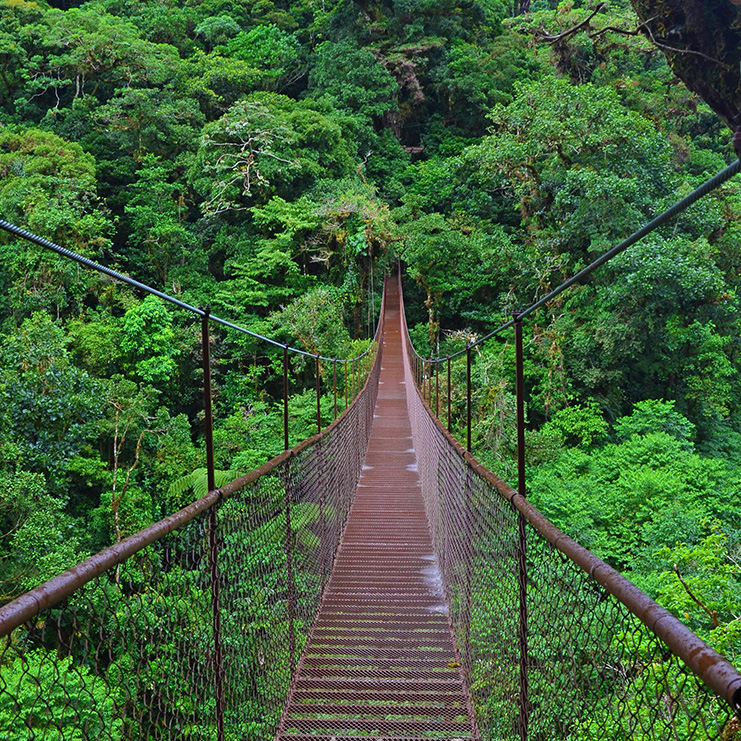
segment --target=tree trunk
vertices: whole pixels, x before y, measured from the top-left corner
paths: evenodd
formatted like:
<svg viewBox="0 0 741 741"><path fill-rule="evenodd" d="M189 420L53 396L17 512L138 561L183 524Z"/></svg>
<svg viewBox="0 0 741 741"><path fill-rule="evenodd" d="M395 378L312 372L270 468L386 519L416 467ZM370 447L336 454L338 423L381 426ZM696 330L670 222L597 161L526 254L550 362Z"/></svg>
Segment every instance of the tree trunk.
<svg viewBox="0 0 741 741"><path fill-rule="evenodd" d="M663 52L676 75L693 91L703 98L714 111L733 129L741 125L741 6L734 0L631 0L631 4L643 23L643 32Z"/></svg>

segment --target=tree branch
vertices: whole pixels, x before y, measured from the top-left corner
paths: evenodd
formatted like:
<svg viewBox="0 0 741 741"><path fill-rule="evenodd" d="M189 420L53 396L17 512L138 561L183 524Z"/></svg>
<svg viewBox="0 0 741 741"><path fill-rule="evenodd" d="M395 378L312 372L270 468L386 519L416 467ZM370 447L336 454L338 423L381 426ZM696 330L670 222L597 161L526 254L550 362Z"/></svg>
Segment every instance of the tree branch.
<svg viewBox="0 0 741 741"><path fill-rule="evenodd" d="M542 26L539 30L538 40L544 41L549 44L555 43L574 34L589 23L593 17L606 8L606 3L600 2L596 7L592 13L584 20L571 28L565 31L555 35L548 34Z"/></svg>
<svg viewBox="0 0 741 741"><path fill-rule="evenodd" d="M627 36L636 36L645 31L654 45L661 49L674 53L695 55L720 66L726 70L730 71L731 67L723 62L704 53L693 49L685 49L668 45L657 40L649 25L657 18L653 17L641 23L632 30L628 30L613 26L604 27L588 34L589 38L596 38L606 33L611 32ZM542 25L536 34L538 40L550 44L556 43L576 33L583 28L602 10L606 7L606 3L600 3L587 18L571 28L558 34L553 35L546 32ZM737 2L741 5L741 0Z"/></svg>
<svg viewBox="0 0 741 741"><path fill-rule="evenodd" d="M691 590L683 578L678 568L677 564L674 564L674 570L680 582L683 586L685 590L692 600L709 615L715 628L719 627L719 623L717 615L717 611L709 609Z"/></svg>
<svg viewBox="0 0 741 741"><path fill-rule="evenodd" d="M726 70L729 71L733 68L719 60L709 56L702 52L690 49L683 49L667 45L657 41L647 21L645 24L642 24L650 37L651 41L659 48L675 53L684 54L693 54L720 66Z"/></svg>
<svg viewBox="0 0 741 741"><path fill-rule="evenodd" d="M613 26L607 26L600 29L589 34L589 38L596 38L606 33L613 32L621 35L634 37L640 34L643 27L649 23L656 19L656 16L641 23L632 30L628 30Z"/></svg>

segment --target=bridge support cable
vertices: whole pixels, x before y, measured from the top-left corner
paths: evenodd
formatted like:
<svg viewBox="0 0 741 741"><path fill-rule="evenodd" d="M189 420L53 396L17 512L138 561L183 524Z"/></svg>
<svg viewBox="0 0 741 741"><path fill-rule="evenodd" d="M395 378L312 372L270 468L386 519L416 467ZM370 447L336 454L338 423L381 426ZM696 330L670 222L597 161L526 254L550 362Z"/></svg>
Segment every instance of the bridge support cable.
<svg viewBox="0 0 741 741"><path fill-rule="evenodd" d="M445 593L451 606L451 618L465 668L470 666L469 689L482 739L626 738L645 741L681 738L690 741L731 739L741 720L741 674L678 620L621 575L553 526L525 498L524 461L524 390L520 349L518 364L518 491L513 489L478 463L435 416L416 372L421 360L414 350L404 324L407 399L424 500ZM464 526L468 535L465 548L456 537ZM512 321L520 338L522 313ZM472 571L473 588L468 606L468 585Z"/></svg>
<svg viewBox="0 0 741 741"><path fill-rule="evenodd" d="M583 281L597 269L656 230L672 221L675 217L724 184L741 172L741 160L736 160L728 166L626 238L555 288L526 308L516 314L522 320L575 284ZM467 352L468 344L472 347L480 345L493 337L514 326L515 322L513 318L484 335L467 344L467 348L450 355L451 360ZM411 362L416 365L414 358Z"/></svg>
<svg viewBox="0 0 741 741"><path fill-rule="evenodd" d="M383 321L380 317L375 340L367 354L355 360L358 395L331 425L250 473L215 489L210 409L210 310L200 309L204 373L204 407L206 420L209 494L167 518L110 547L0 608L0 739L57 741L61 738L103 741L131 739L215 741L237 737L246 741L264 741L273 737L284 705L297 655L306 642L348 515L368 443L381 366ZM288 449L288 346L282 345L284 364L284 443Z"/></svg>
<svg viewBox="0 0 741 741"><path fill-rule="evenodd" d="M127 275L99 263L7 221L0 219L0 230L46 249L85 267L145 293L153 295L170 304L202 317L205 309L196 307L178 298L139 281ZM283 348L284 344L270 337L252 331L236 323L211 313L210 320L214 323L231 329L277 348ZM289 352L311 358L316 358L316 354L287 345ZM332 361L336 359L319 355L319 360ZM366 356L366 352L351 361L354 362ZM379 334L377 325L375 334Z"/></svg>

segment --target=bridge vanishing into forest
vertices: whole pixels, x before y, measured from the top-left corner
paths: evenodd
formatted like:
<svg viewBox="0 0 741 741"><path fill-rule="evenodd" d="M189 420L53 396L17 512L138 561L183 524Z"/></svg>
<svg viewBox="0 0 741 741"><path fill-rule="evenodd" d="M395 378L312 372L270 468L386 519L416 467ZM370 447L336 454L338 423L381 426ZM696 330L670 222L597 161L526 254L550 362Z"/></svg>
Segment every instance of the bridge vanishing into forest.
<svg viewBox="0 0 741 741"><path fill-rule="evenodd" d="M173 515L116 544L0 608L0 739L259 741L382 739L406 740L607 739L736 739L741 735L741 674L679 621L614 570L558 530L530 505L525 495L522 318L740 170L738 162L500 329L514 327L517 359L518 483L517 491L480 465L470 453L471 346L467 350L468 448L450 434L450 359L423 359L414 351L406 327L400 275L387 277L375 341L366 355L349 360L316 357L317 423L321 428L320 364L331 381L336 420L299 445L288 449L288 346L272 342L283 349L285 452L251 473L218 488L215 482L211 413L209 321L241 329L4 222L0 227L186 308L201 317L208 494ZM352 403L337 417L337 394L343 392Z"/></svg>

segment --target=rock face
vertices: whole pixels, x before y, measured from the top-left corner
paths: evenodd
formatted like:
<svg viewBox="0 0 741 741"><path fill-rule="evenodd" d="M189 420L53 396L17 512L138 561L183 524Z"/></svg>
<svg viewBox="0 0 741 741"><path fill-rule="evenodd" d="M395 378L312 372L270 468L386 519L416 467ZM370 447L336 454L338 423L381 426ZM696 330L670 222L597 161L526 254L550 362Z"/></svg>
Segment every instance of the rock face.
<svg viewBox="0 0 741 741"><path fill-rule="evenodd" d="M631 0L631 4L645 25L645 32L665 54L673 70L688 87L699 95L734 129L741 124L741 0Z"/></svg>

